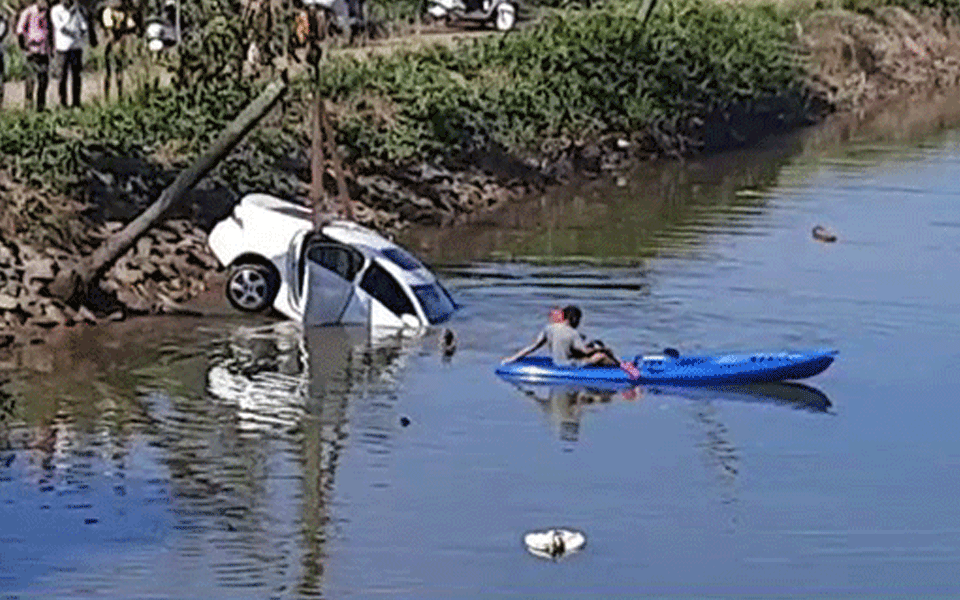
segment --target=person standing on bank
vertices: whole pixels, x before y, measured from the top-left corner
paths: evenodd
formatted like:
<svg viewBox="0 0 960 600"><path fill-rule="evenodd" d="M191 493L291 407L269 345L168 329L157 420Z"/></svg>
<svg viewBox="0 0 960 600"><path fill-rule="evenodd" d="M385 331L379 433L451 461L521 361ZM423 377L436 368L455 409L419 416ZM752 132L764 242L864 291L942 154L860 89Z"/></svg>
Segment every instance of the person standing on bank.
<svg viewBox="0 0 960 600"><path fill-rule="evenodd" d="M67 92L68 76L71 80L71 106L79 108L81 96L81 76L84 40L89 37L91 46L96 46L95 30L89 23L83 10L76 0L63 0L49 11L53 30L54 44L60 77L59 86L60 103L64 107L68 106Z"/></svg>
<svg viewBox="0 0 960 600"><path fill-rule="evenodd" d="M48 82L51 34L49 19L48 0L38 0L25 8L20 14L15 30L19 45L25 56L25 86L24 91L25 109L30 109L34 101L34 92L36 92L36 109L42 112L45 108Z"/></svg>
<svg viewBox="0 0 960 600"><path fill-rule="evenodd" d="M4 14L6 6L0 6L0 108L2 108L4 99L5 87L5 39L8 32L7 15Z"/></svg>

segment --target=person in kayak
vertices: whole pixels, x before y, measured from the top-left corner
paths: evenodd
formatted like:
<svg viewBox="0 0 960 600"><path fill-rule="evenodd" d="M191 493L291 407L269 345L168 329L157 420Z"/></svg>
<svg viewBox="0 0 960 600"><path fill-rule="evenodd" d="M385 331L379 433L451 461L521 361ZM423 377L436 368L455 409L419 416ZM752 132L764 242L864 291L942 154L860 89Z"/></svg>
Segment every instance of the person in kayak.
<svg viewBox="0 0 960 600"><path fill-rule="evenodd" d="M609 349L595 342L587 343L582 335L577 329L582 318L582 312L577 306L569 305L560 311L552 310L549 324L540 332L535 340L528 346L502 361L503 363L512 362L531 353L546 344L555 364L570 366L615 366L621 364Z"/></svg>

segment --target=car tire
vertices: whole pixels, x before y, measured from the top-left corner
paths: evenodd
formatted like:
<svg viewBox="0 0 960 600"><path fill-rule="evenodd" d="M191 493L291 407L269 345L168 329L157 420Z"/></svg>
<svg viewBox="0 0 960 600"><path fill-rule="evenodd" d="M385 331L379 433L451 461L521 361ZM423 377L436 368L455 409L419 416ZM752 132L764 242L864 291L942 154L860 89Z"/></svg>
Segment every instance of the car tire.
<svg viewBox="0 0 960 600"><path fill-rule="evenodd" d="M262 264L246 263L235 266L231 271L226 283L225 293L229 302L234 308L246 312L260 312L272 305L279 289L279 279L274 270Z"/></svg>
<svg viewBox="0 0 960 600"><path fill-rule="evenodd" d="M508 31L512 29L516 22L516 8L514 4L510 2L502 2L496 7L495 22L495 26L498 31Z"/></svg>

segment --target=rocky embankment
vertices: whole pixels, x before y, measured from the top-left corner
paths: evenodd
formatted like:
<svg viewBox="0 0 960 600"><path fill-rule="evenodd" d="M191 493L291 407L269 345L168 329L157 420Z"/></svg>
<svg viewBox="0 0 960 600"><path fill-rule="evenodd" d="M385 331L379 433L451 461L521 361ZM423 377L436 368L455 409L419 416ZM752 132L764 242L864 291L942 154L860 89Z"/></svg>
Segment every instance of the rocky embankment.
<svg viewBox="0 0 960 600"><path fill-rule="evenodd" d="M554 140L531 156L518 157L497 146L463 151L453 164L398 167L348 165L347 181L359 221L390 234L411 223L451 224L574 175L599 176L638 162L746 145L769 133L812 122L829 112L857 110L892 97L960 84L960 23L931 8L912 13L898 7L879 7L870 15L840 10L817 11L796 22L797 41L807 61L814 103L788 120L778 117L786 112L771 106L766 119L758 119L755 112L732 109L668 129L656 125L632 134L607 134L592 140ZM92 324L129 315L175 311L206 288L209 278L220 266L207 248L206 233L215 221L225 215L236 196L223 189L197 191L187 207L147 234L116 263L96 292L83 304L60 300L58 276L151 202L173 176L141 159L104 157L90 164L86 196L80 205L49 197L0 177L0 319L0 361L19 344L41 339L53 327ZM284 169L292 189L307 192L308 165L302 160ZM331 170L324 181L329 191L336 189L335 179ZM47 235L37 235L36 223L46 223ZM29 196L28 201L13 203L5 198Z"/></svg>

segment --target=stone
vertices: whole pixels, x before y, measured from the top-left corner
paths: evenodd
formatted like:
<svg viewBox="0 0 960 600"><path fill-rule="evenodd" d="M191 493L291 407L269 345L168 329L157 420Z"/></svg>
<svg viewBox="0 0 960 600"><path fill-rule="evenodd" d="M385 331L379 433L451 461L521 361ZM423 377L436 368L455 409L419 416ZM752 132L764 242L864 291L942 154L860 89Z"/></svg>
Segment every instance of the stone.
<svg viewBox="0 0 960 600"><path fill-rule="evenodd" d="M53 259L40 257L24 262L23 270L24 269L23 281L29 284L36 280L48 282L53 280L55 276L54 267L55 269L55 263Z"/></svg>
<svg viewBox="0 0 960 600"><path fill-rule="evenodd" d="M179 274L178 270L173 264L165 262L158 262L156 265L156 269L164 279L172 279L177 278Z"/></svg>
<svg viewBox="0 0 960 600"><path fill-rule="evenodd" d="M13 251L4 244L0 242L0 267L7 267L12 265L15 261L15 257Z"/></svg>
<svg viewBox="0 0 960 600"><path fill-rule="evenodd" d="M66 302L74 298L77 294L82 282L79 274L74 268L66 268L58 272L54 279L46 288L52 296Z"/></svg>
<svg viewBox="0 0 960 600"><path fill-rule="evenodd" d="M117 291L117 299L132 312L139 313L149 313L152 307L150 302L131 289L127 288L122 288Z"/></svg>
<svg viewBox="0 0 960 600"><path fill-rule="evenodd" d="M20 305L20 301L15 297L13 297L4 293L0 293L0 310L12 310L18 308Z"/></svg>
<svg viewBox="0 0 960 600"><path fill-rule="evenodd" d="M145 257L149 256L152 248L153 244L152 240L147 237L144 237L137 241L136 246L136 254L140 256Z"/></svg>
<svg viewBox="0 0 960 600"><path fill-rule="evenodd" d="M94 325L98 323L98 320L94 313L87 307L82 304L76 313L76 318L78 322L82 322Z"/></svg>
<svg viewBox="0 0 960 600"><path fill-rule="evenodd" d="M27 320L27 324L36 326L47 329L61 325L66 321L66 317L63 312L54 306L50 305L45 307L37 307L39 310L35 312L33 317Z"/></svg>
<svg viewBox="0 0 960 600"><path fill-rule="evenodd" d="M143 271L137 268L131 268L128 262L124 261L122 262L118 262L111 271L112 278L116 280L119 284L127 286L131 285L143 279L144 275Z"/></svg>

